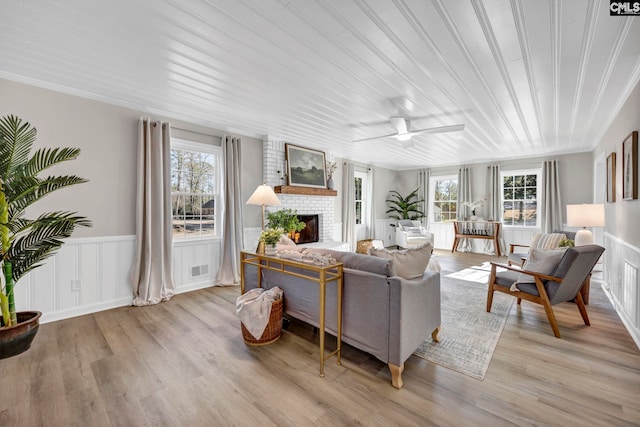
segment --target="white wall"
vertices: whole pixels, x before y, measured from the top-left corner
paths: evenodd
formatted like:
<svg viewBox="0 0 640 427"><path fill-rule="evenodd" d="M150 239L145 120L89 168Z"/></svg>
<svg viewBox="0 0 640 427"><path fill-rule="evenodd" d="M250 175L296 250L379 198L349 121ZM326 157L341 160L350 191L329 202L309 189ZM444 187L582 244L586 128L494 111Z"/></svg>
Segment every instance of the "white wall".
<svg viewBox="0 0 640 427"><path fill-rule="evenodd" d="M593 153L592 162L600 164L613 152L617 153L616 176L616 203L605 203L605 226L604 239L606 251L604 257L605 288L625 324L634 338L636 343L640 348L640 284L638 271L640 267L640 200L622 201L622 142L632 131L640 129L640 83L633 90L612 124L599 141ZM604 194L605 189L601 182L600 187L595 189L596 193Z"/></svg>
<svg viewBox="0 0 640 427"><path fill-rule="evenodd" d="M20 281L16 289L18 309L43 310L43 321L53 320L131 303L132 296L128 275L132 265L135 227L136 155L138 119L142 116L167 121L167 118L66 94L0 79L0 116L14 114L35 126L39 132L35 147L77 146L83 151L77 160L59 166L52 172L74 174L90 179L88 183L62 190L34 205L29 212L30 216L53 210L75 210L92 220L93 228L79 229L55 257ZM174 247L174 260L176 284L179 292L211 285L218 269L220 257L220 239L211 239L194 242L175 242ZM254 138L242 137L243 174L241 199L247 199L262 180L262 141ZM176 136L197 138L202 142L219 144L220 138L225 132L169 119ZM260 226L259 208L247 206L243 215L246 227ZM191 277L191 266L209 265L208 275Z"/></svg>

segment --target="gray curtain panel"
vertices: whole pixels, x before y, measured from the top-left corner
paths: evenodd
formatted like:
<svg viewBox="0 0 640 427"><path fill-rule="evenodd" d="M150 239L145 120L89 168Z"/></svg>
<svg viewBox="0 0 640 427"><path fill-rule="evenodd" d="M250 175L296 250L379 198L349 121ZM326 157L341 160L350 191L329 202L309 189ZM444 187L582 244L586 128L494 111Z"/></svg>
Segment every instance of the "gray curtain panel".
<svg viewBox="0 0 640 427"><path fill-rule="evenodd" d="M241 139L225 136L222 139L222 152L225 170L224 193L224 208L223 221L224 227L222 235L223 241L223 247L221 265L215 280L215 285L235 285L240 284L240 267L239 256L243 246L243 203L241 199Z"/></svg>
<svg viewBox="0 0 640 427"><path fill-rule="evenodd" d="M342 233L342 240L350 245L350 251L355 251L356 240L355 217L355 186L354 165L350 162L344 162L343 166L342 217L343 224Z"/></svg>
<svg viewBox="0 0 640 427"><path fill-rule="evenodd" d="M464 206L463 203L468 202L472 202L471 181L471 168L467 167L463 167L459 169L458 176L458 220L468 219L471 215L471 210L468 206ZM470 239L460 239L458 246L458 250L462 252L471 252L472 248Z"/></svg>
<svg viewBox="0 0 640 427"><path fill-rule="evenodd" d="M418 195L423 201L421 208L424 213L425 213L425 217L421 219L423 225L427 230L429 227L429 214L428 210L429 202L429 191L430 169L420 169L418 177L418 189L419 187Z"/></svg>
<svg viewBox="0 0 640 427"><path fill-rule="evenodd" d="M152 122L148 119L139 119L138 148L136 223L136 241L135 260L130 277L134 296L133 305L138 306L152 305L169 299L174 295L175 289L172 267L172 221L170 143L170 123Z"/></svg>
<svg viewBox="0 0 640 427"><path fill-rule="evenodd" d="M503 209L502 206L502 200L500 168L499 165L492 165L487 167L487 199L485 207L486 207L487 220L501 222ZM496 253L493 240L485 240L484 245L485 254L494 254ZM498 239L502 255L506 253L505 249L506 247L503 236L503 231L501 226Z"/></svg>
<svg viewBox="0 0 640 427"><path fill-rule="evenodd" d="M542 194L540 200L541 228L543 233L550 233L555 230L559 230L563 228L562 213L562 206L559 179L559 165L557 160L543 161L542 170Z"/></svg>

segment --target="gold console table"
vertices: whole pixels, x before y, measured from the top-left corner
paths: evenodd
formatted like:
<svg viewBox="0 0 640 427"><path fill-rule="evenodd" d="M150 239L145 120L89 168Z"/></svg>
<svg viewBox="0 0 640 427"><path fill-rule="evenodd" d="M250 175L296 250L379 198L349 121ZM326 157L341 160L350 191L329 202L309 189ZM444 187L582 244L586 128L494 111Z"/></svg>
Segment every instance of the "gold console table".
<svg viewBox="0 0 640 427"><path fill-rule="evenodd" d="M320 377L324 377L324 362L336 354L337 364L341 365L342 308L343 274L343 263L338 263L323 265L316 265L284 258L241 251L241 293L244 294L245 286L245 265L252 265L258 268L258 287L262 287L262 270L266 269L301 278L318 283L320 292L319 310L320 352ZM336 282L337 290L337 329L336 333L337 345L336 350L325 356L325 330L326 284L334 281ZM301 269L303 272L291 271L291 267Z"/></svg>
<svg viewBox="0 0 640 427"><path fill-rule="evenodd" d="M453 221L454 229L454 240L452 248L452 252L456 251L459 241L464 238L492 240L494 245L495 251L497 256L501 256L501 251L499 243L499 234L501 223L493 221L478 221L465 220L461 221Z"/></svg>

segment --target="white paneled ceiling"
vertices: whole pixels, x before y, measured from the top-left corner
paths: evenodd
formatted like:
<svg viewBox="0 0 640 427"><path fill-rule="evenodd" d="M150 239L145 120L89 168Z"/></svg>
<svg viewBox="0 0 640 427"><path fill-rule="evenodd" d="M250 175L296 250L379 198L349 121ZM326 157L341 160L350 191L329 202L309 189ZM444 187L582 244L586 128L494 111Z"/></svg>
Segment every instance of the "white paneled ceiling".
<svg viewBox="0 0 640 427"><path fill-rule="evenodd" d="M609 1L571 0L131 0L94 1L80 0L1 0L0 5L0 77L58 90L249 136L272 138L322 150L337 156L396 169L438 166L521 157L592 150L640 78L640 17L610 17ZM416 118L413 129L465 123L464 132L416 135L414 146L405 150L394 138L356 143L350 141L395 132L387 118L400 114Z"/></svg>

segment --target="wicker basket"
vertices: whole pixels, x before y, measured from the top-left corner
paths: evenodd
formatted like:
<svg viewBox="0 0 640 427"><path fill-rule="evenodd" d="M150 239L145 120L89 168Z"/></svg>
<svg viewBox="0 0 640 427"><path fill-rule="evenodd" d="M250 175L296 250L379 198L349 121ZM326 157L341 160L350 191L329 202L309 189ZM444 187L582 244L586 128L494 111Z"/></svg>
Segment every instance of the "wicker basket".
<svg viewBox="0 0 640 427"><path fill-rule="evenodd" d="M368 251L370 247L372 247L373 243L373 239L364 239L366 240L361 240L357 241L357 246L356 253L363 254L368 254Z"/></svg>
<svg viewBox="0 0 640 427"><path fill-rule="evenodd" d="M279 339L281 335L282 325L283 297L272 303L272 305L268 323L261 337L257 339L249 332L242 322L241 323L242 334L244 340L247 345L258 346L269 344Z"/></svg>

